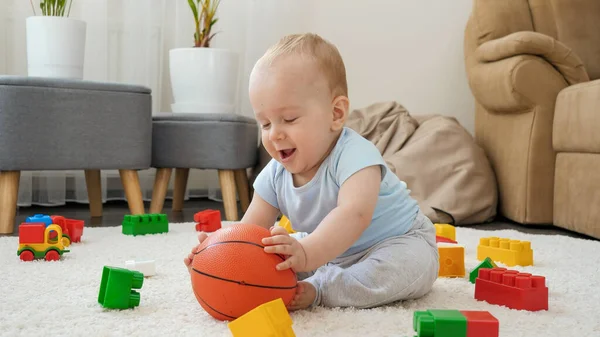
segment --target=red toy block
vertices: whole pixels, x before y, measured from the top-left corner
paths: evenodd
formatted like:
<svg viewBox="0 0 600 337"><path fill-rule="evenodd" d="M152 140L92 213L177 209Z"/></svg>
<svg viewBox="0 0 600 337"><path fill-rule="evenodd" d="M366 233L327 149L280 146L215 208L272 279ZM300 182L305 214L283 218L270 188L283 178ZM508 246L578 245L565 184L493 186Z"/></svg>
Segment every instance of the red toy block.
<svg viewBox="0 0 600 337"><path fill-rule="evenodd" d="M221 215L219 210L208 209L203 211L197 212L194 216L194 220L197 224L196 225L196 231L213 232L221 228Z"/></svg>
<svg viewBox="0 0 600 337"><path fill-rule="evenodd" d="M46 227L46 224L41 222L22 222L19 227L19 243L22 244L33 243L37 243L44 242L44 231Z"/></svg>
<svg viewBox="0 0 600 337"><path fill-rule="evenodd" d="M457 241L449 239L449 238L444 237L437 235L436 236L436 243L442 242L446 243L450 243L457 244Z"/></svg>
<svg viewBox="0 0 600 337"><path fill-rule="evenodd" d="M545 277L534 275L527 273L520 273L515 270L508 270L505 268L497 268L489 269L481 268L479 272L478 276L475 282L475 299L498 305L506 306L513 309L533 311L544 310L548 310L548 289L545 284Z"/></svg>
<svg viewBox="0 0 600 337"><path fill-rule="evenodd" d="M488 337L499 337L499 320L490 313L486 311L466 311L460 310L467 320L467 333L466 337L479 337L483 336Z"/></svg>

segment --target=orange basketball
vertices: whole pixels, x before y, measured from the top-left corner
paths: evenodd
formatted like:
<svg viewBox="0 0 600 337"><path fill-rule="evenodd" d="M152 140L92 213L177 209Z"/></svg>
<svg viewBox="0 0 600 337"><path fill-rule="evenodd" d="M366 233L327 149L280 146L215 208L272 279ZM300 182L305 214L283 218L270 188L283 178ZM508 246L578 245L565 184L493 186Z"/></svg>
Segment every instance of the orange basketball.
<svg viewBox="0 0 600 337"><path fill-rule="evenodd" d="M201 306L216 319L230 321L235 319L262 304L276 299L281 298L286 305L292 300L296 292L297 280L296 274L290 269L280 271L276 269L276 265L286 259L282 255L263 252L262 238L270 236L269 230L259 226L250 224L238 224L221 228L208 237L198 248L192 262L191 280L194 293Z"/></svg>

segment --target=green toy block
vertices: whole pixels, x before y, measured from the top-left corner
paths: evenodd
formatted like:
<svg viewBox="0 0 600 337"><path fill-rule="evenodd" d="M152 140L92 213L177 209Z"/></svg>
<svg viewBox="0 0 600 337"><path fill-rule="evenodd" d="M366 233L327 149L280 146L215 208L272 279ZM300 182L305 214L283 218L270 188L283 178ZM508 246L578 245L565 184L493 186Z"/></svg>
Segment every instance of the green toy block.
<svg viewBox="0 0 600 337"><path fill-rule="evenodd" d="M467 319L459 310L441 310L431 309L426 311L415 311L413 318L413 328L417 333L417 337L467 337Z"/></svg>
<svg viewBox="0 0 600 337"><path fill-rule="evenodd" d="M140 293L132 289L141 289L143 284L144 276L141 272L116 267L104 266L98 298L98 302L105 308L118 309L127 309L139 306L140 300Z"/></svg>
<svg viewBox="0 0 600 337"><path fill-rule="evenodd" d="M486 257L481 263L470 272L470 282L474 284L475 284L475 281L478 276L478 272L480 268L489 269L495 268L497 267L493 260L489 257Z"/></svg>
<svg viewBox="0 0 600 337"><path fill-rule="evenodd" d="M125 215L122 224L122 233L128 235L134 235L132 236L140 235L164 233L168 232L168 222L166 214L145 214L141 215Z"/></svg>

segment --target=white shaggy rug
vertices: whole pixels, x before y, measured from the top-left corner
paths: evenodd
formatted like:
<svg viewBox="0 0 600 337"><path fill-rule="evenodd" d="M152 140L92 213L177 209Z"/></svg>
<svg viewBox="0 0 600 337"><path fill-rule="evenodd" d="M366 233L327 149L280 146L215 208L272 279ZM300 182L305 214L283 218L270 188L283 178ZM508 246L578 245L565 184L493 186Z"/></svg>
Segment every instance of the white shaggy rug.
<svg viewBox="0 0 600 337"><path fill-rule="evenodd" d="M197 241L193 223L170 224L170 232L165 234L133 237L122 235L120 227L102 228L85 228L81 243L73 244L61 262L21 262L16 255L18 237L0 237L0 336L34 336L38 335L69 336L231 336L225 322L216 321L201 308L193 295L188 274L182 260ZM535 267L514 268L547 277L549 289L549 311L539 312L518 311L477 301L473 299L474 286L466 279L439 278L432 291L423 298L375 309L365 310L316 308L312 310L291 313L295 335L316 337L325 336L413 336L412 319L414 310L438 309L489 310L500 322L500 336L523 337L546 336L600 336L600 272L598 260L599 242L559 236L529 235L507 230L492 232L457 227L457 240L466 246L466 266L468 271L476 265L476 248L479 238L492 235L532 241ZM123 267L125 261L131 259L155 259L157 275L144 279L140 305L134 309L120 311L103 309L97 300L102 268L106 265Z"/></svg>

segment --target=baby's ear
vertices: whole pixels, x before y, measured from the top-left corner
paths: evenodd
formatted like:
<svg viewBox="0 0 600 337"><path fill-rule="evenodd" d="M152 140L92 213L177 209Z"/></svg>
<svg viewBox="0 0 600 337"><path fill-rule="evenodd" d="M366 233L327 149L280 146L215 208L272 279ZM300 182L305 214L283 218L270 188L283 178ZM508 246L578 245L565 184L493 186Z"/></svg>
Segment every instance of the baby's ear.
<svg viewBox="0 0 600 337"><path fill-rule="evenodd" d="M333 100L332 105L332 131L337 131L343 128L344 125L347 118L349 107L349 101L348 97L344 96L338 96Z"/></svg>

